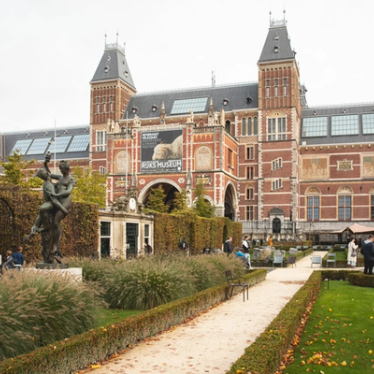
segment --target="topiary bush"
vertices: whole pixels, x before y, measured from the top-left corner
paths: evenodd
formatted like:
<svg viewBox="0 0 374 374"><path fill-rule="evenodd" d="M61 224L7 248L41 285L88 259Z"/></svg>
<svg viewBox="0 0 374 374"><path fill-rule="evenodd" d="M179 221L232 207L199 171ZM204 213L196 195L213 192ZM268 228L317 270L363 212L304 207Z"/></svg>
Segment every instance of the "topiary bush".
<svg viewBox="0 0 374 374"><path fill-rule="evenodd" d="M77 334L87 331L96 325L97 315L97 308L104 303L97 298L97 291L83 283L78 284L69 278L53 273L44 274L28 271L21 273L17 271L7 271L0 280L0 361L6 358L13 357Z"/></svg>

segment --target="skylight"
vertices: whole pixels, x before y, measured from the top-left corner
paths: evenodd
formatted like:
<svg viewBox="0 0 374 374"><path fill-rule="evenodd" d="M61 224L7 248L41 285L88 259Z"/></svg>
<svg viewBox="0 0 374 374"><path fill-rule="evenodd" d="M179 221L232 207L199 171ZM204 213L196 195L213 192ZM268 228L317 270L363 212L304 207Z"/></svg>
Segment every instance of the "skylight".
<svg viewBox="0 0 374 374"><path fill-rule="evenodd" d="M66 148L70 141L72 137L73 136L65 136L63 137L56 137L56 141L51 143L51 144L48 150L52 153L57 152L55 153L60 153L65 152Z"/></svg>
<svg viewBox="0 0 374 374"><path fill-rule="evenodd" d="M20 140L17 140L17 141L14 146L10 153L11 155L14 151L18 150L23 155L25 155L32 141L32 139L24 139Z"/></svg>
<svg viewBox="0 0 374 374"><path fill-rule="evenodd" d="M51 137L46 137L48 138L43 137L45 138L35 138L32 144L27 152L27 155L31 155L44 154L48 145L48 143L51 139Z"/></svg>
<svg viewBox="0 0 374 374"><path fill-rule="evenodd" d="M88 134L86 135L75 135L69 147L67 152L77 152L86 151L89 143L89 136Z"/></svg>
<svg viewBox="0 0 374 374"><path fill-rule="evenodd" d="M194 112L204 112L207 104L208 97L201 97L199 98L182 99L174 100L174 101L172 109L170 114L184 114L188 113L192 110Z"/></svg>
<svg viewBox="0 0 374 374"><path fill-rule="evenodd" d="M358 135L359 133L359 124L358 115L346 115L342 116L332 116L331 119L331 135L333 136L346 135Z"/></svg>
<svg viewBox="0 0 374 374"><path fill-rule="evenodd" d="M308 118L308 117L303 119L302 132L302 137L310 137L327 136L328 121L328 117L314 117Z"/></svg>
<svg viewBox="0 0 374 374"><path fill-rule="evenodd" d="M374 114L362 114L363 133L364 134L374 134Z"/></svg>

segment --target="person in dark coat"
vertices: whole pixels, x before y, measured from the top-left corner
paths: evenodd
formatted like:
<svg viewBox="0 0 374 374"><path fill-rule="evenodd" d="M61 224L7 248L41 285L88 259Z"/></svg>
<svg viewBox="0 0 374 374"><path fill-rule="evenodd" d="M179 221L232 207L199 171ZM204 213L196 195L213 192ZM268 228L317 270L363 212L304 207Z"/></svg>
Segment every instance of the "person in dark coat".
<svg viewBox="0 0 374 374"><path fill-rule="evenodd" d="M232 237L229 237L226 241L224 245L224 252L228 255L230 255L233 251L232 241Z"/></svg>
<svg viewBox="0 0 374 374"><path fill-rule="evenodd" d="M374 236L370 234L367 240L364 241L361 252L363 254L365 267L364 268L364 274L369 275L373 275L374 257L374 243L373 245L374 240Z"/></svg>
<svg viewBox="0 0 374 374"><path fill-rule="evenodd" d="M20 272L24 263L24 257L22 253L23 248L22 247L20 244L17 248L16 246L16 251L13 252L12 256L14 259L14 264L16 268L17 268Z"/></svg>

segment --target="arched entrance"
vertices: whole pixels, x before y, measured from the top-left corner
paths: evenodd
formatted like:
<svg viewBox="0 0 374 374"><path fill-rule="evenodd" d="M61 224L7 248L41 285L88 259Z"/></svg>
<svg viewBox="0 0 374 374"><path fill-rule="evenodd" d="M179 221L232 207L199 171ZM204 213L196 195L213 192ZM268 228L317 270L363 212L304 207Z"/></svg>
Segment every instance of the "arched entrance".
<svg viewBox="0 0 374 374"><path fill-rule="evenodd" d="M227 187L226 190L225 194L224 211L224 217L226 217L230 219L231 220L235 220L236 216L236 212L237 200L236 193L233 184L230 183Z"/></svg>
<svg viewBox="0 0 374 374"><path fill-rule="evenodd" d="M272 224L272 230L273 234L280 234L281 230L281 220L278 218L274 218Z"/></svg>

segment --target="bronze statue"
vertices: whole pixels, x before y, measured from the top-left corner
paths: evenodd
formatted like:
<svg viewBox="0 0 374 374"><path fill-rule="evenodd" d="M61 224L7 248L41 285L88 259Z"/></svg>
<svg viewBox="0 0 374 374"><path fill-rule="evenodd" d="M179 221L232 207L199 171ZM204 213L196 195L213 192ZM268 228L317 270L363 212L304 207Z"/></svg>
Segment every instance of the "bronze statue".
<svg viewBox="0 0 374 374"><path fill-rule="evenodd" d="M61 230L61 222L67 214L72 203L71 197L71 193L75 185L75 180L70 177L70 167L67 161L60 161L59 168L63 175L52 174L49 169L48 165L51 156L48 151L45 159L43 168L38 169L36 175L44 180L43 191L44 202L39 209L39 214L31 230L31 233L24 238L27 243L37 232L41 233L42 239L42 254L44 263L53 263L60 262L60 257L56 255L60 244L62 231ZM57 180L57 183L52 183L52 179Z"/></svg>

